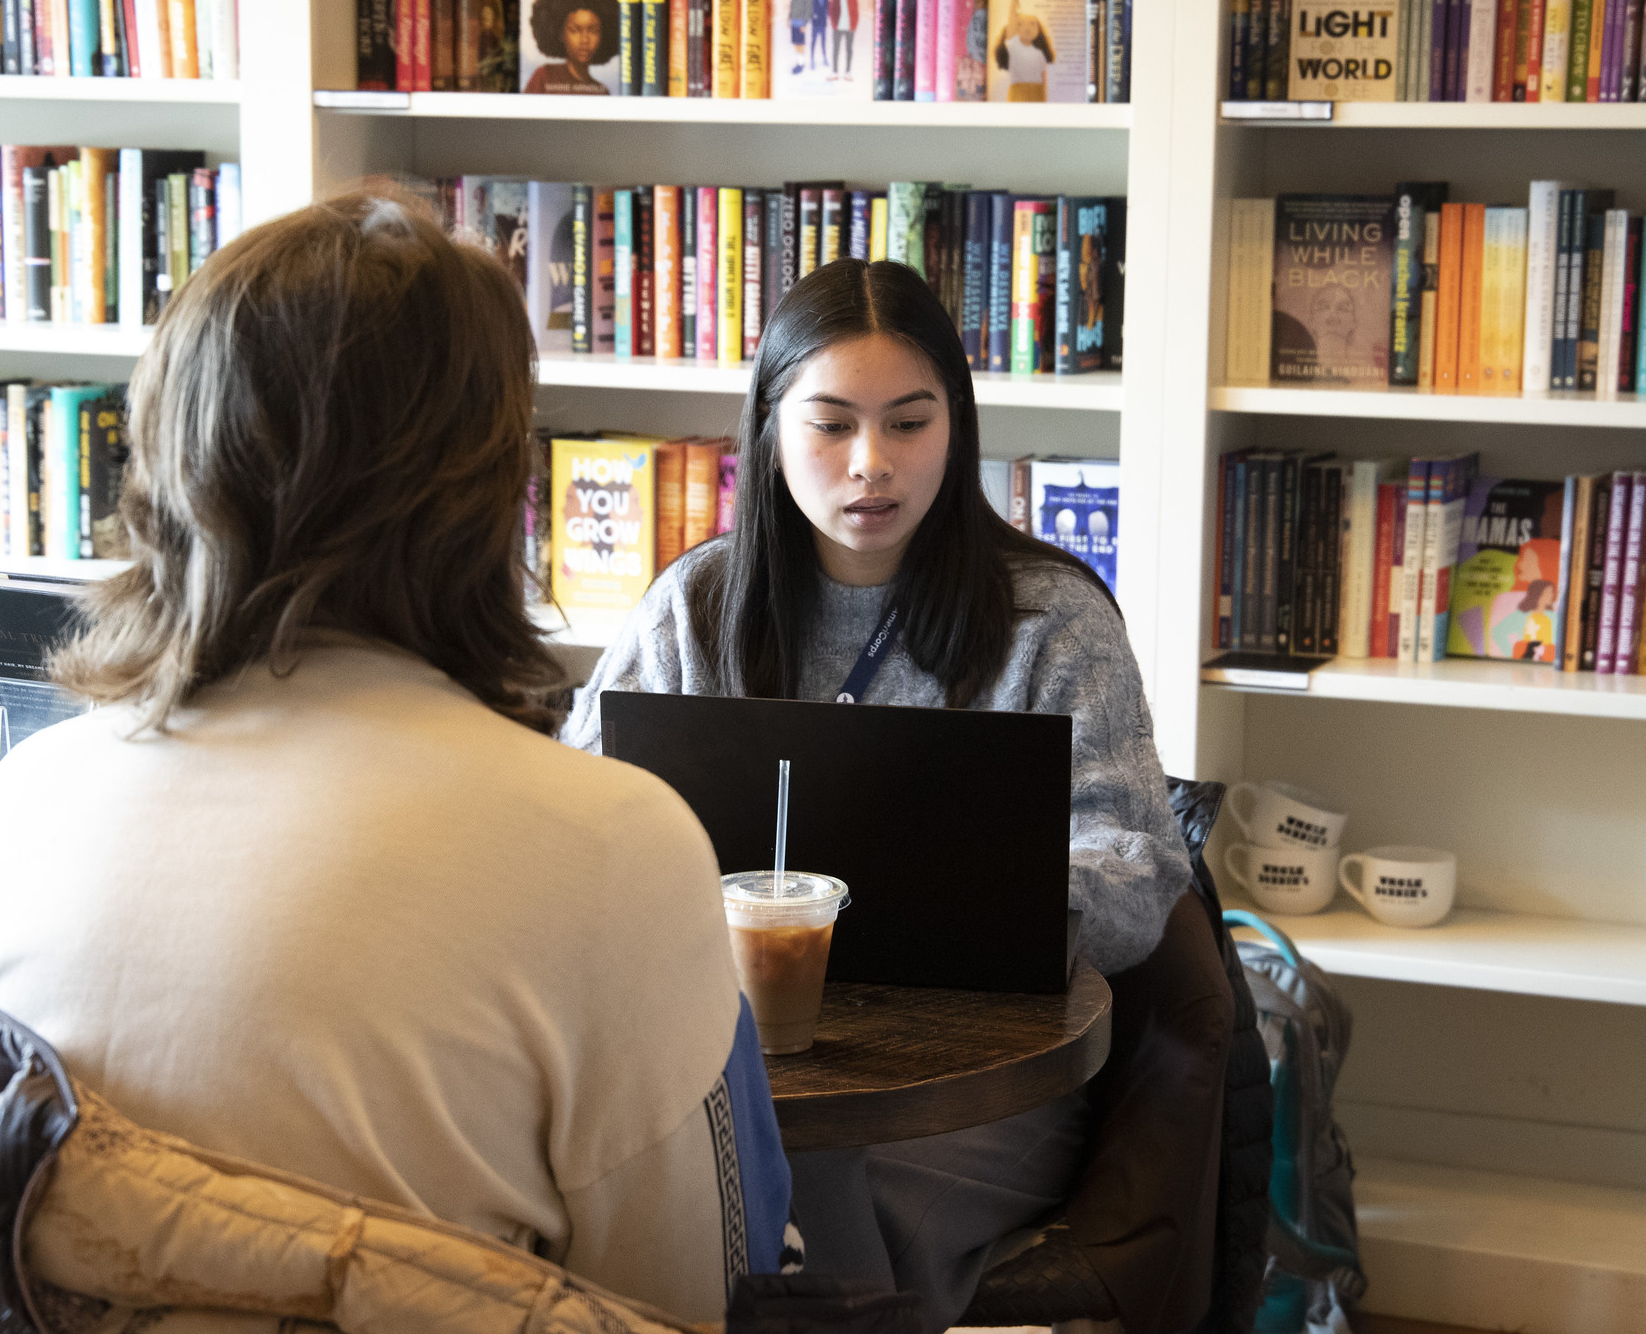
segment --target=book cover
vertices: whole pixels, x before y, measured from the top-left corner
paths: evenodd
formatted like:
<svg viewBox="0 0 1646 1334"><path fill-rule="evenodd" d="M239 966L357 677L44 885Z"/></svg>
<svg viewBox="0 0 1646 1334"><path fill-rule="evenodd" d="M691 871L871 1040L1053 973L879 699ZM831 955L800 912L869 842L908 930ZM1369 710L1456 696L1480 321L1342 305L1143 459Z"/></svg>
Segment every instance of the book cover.
<svg viewBox="0 0 1646 1334"><path fill-rule="evenodd" d="M1575 476L1567 480L1574 485L1573 502L1573 525L1566 576L1568 600L1564 631L1560 638L1560 667L1563 672L1576 672L1581 664L1586 606L1589 599L1591 556L1595 518L1594 509L1596 478L1591 476Z"/></svg>
<svg viewBox="0 0 1646 1334"><path fill-rule="evenodd" d="M430 11L430 41L431 91L457 91L455 50L456 28L456 0L432 0Z"/></svg>
<svg viewBox="0 0 1646 1334"><path fill-rule="evenodd" d="M1404 542L1400 559L1398 614L1398 659L1405 662L1417 662L1418 625L1424 552L1426 545L1426 524L1430 463L1428 459L1412 458L1408 470L1404 519Z"/></svg>
<svg viewBox="0 0 1646 1334"><path fill-rule="evenodd" d="M1517 43L1516 87L1515 100L1529 102L1541 101L1543 50L1547 18L1547 0L1524 0L1521 9L1521 21L1526 34L1523 46Z"/></svg>
<svg viewBox="0 0 1646 1334"><path fill-rule="evenodd" d="M1372 656L1371 628L1373 619L1374 569L1376 558L1378 497L1381 487L1404 470L1397 461L1358 460L1353 463L1347 476L1348 490L1345 506L1345 560L1343 568L1343 608L1339 652L1343 656L1361 658Z"/></svg>
<svg viewBox="0 0 1646 1334"><path fill-rule="evenodd" d="M1017 200L1014 205L1011 319L1011 372L1017 374L1049 370L1040 360L1041 344L1045 334L1048 313L1043 298L1043 276L1055 261L1055 222L1052 203L1045 200Z"/></svg>
<svg viewBox="0 0 1646 1334"><path fill-rule="evenodd" d="M129 534L117 511L129 449L125 440L124 390L103 388L98 396L81 402L79 421L81 503L79 518L80 536L80 557L84 559L130 559Z"/></svg>
<svg viewBox="0 0 1646 1334"><path fill-rule="evenodd" d="M653 188L637 187L633 193L633 233L634 263L632 285L633 355L650 357L656 354L656 297L655 214Z"/></svg>
<svg viewBox="0 0 1646 1334"><path fill-rule="evenodd" d="M828 264L840 258L844 252L845 223L845 191L835 188L826 188L820 191L819 236L819 264Z"/></svg>
<svg viewBox="0 0 1646 1334"><path fill-rule="evenodd" d="M518 44L519 88L522 93L566 95L616 95L619 91L621 22L617 0L590 0L572 9L561 0L522 0ZM479 5L473 0L459 0L458 79L459 89L479 89Z"/></svg>
<svg viewBox="0 0 1646 1334"><path fill-rule="evenodd" d="M657 443L655 450L655 481L655 570L660 573L686 549L685 528L687 438Z"/></svg>
<svg viewBox="0 0 1646 1334"><path fill-rule="evenodd" d="M363 90L392 90L395 86L395 54L393 44L393 0L357 0L356 17L356 87ZM142 40L150 31L149 25L140 23L135 48L141 61L153 56L152 50L144 50L146 43ZM134 65L132 77L142 76L147 72Z"/></svg>
<svg viewBox="0 0 1646 1334"><path fill-rule="evenodd" d="M1271 453L1252 453L1238 464L1237 490L1242 508L1242 521L1240 525L1241 549L1238 566L1240 579L1236 596L1240 604L1239 619L1239 648L1261 652L1264 620L1263 592L1264 576L1264 510L1266 494L1266 468L1277 460Z"/></svg>
<svg viewBox="0 0 1646 1334"><path fill-rule="evenodd" d="M1571 9L1569 42L1563 94L1560 100L1575 102L1587 102L1588 54L1592 36L1593 0L1572 0Z"/></svg>
<svg viewBox="0 0 1646 1334"><path fill-rule="evenodd" d="M684 524L684 543L687 550L716 535L719 515L720 459L724 446L722 439L707 440L692 440L685 445Z"/></svg>
<svg viewBox="0 0 1646 1334"><path fill-rule="evenodd" d="M1522 388L1525 393L1546 393L1551 387L1551 379L1559 219L1560 181L1538 180L1532 182L1529 189L1525 274L1526 290L1523 325Z"/></svg>
<svg viewBox="0 0 1646 1334"><path fill-rule="evenodd" d="M1232 451L1219 456L1216 498L1217 507L1214 531L1214 563L1213 586L1216 591L1212 611L1211 643L1219 649L1231 649L1234 555L1235 466L1242 452Z"/></svg>
<svg viewBox="0 0 1646 1334"><path fill-rule="evenodd" d="M1459 296L1457 394L1475 395L1482 392L1481 364L1486 210L1485 205L1471 203L1463 205L1463 228L1459 285Z"/></svg>
<svg viewBox="0 0 1646 1334"><path fill-rule="evenodd" d="M696 311L696 358L700 361L714 361L718 359L718 332L717 301L719 244L717 229L718 191L716 187L701 186L697 190Z"/></svg>
<svg viewBox="0 0 1646 1334"><path fill-rule="evenodd" d="M735 524L738 467L739 459L732 442L727 440L725 451L721 453L719 460L719 480L716 529L717 534L731 531Z"/></svg>
<svg viewBox="0 0 1646 1334"><path fill-rule="evenodd" d="M1253 590L1248 588L1248 504L1249 482L1254 471L1250 451L1236 451L1231 461L1229 491L1232 514L1229 523L1231 548L1229 564L1231 649L1239 650L1247 646L1248 625L1246 614L1246 599ZM1250 633L1255 644L1255 629Z"/></svg>
<svg viewBox="0 0 1646 1334"><path fill-rule="evenodd" d="M1394 200L1388 196L1282 195L1276 200L1272 340L1275 378L1282 383L1345 384L1363 389L1387 385L1390 294L1394 236Z"/></svg>
<svg viewBox="0 0 1646 1334"><path fill-rule="evenodd" d="M1060 196L1056 202L1055 372L1059 374L1078 374L1099 369L1103 361L1104 314L1101 286L1103 255L1104 203L1100 198Z"/></svg>
<svg viewBox="0 0 1646 1334"><path fill-rule="evenodd" d="M656 356L673 359L682 356L681 298L682 277L681 187L658 185L653 190L654 225L655 231L654 248L656 327Z"/></svg>
<svg viewBox="0 0 1646 1334"><path fill-rule="evenodd" d="M1642 256L1646 249L1646 219L1634 217L1628 219L1623 268L1620 280L1623 288L1619 342L1617 390L1621 393L1634 393L1639 383L1639 356L1641 325L1641 286Z"/></svg>
<svg viewBox="0 0 1646 1334"><path fill-rule="evenodd" d="M616 619L634 608L650 584L655 567L655 444L632 440L555 438L551 443L551 585L553 596L570 620L585 612Z"/></svg>
<svg viewBox="0 0 1646 1334"><path fill-rule="evenodd" d="M1514 101L1517 41L1525 30L1523 18L1527 0L1494 0L1496 15L1496 25L1490 95L1488 99L1495 102ZM1523 48L1520 61L1524 64Z"/></svg>
<svg viewBox="0 0 1646 1334"><path fill-rule="evenodd" d="M594 191L589 185L575 184L572 188L572 268L571 295L572 299L571 340L572 351L576 353L594 353L594 296L595 276L594 253Z"/></svg>
<svg viewBox="0 0 1646 1334"><path fill-rule="evenodd" d="M1434 361L1434 389L1441 393L1458 393L1459 355L1459 337L1462 308L1462 286L1464 255L1464 205L1449 203L1442 205L1441 217Z"/></svg>
<svg viewBox="0 0 1646 1334"><path fill-rule="evenodd" d="M670 16L666 0L640 0L641 51L639 77L639 91L642 96L659 97L668 95L670 72ZM763 14L763 0L745 0L761 9Z"/></svg>
<svg viewBox="0 0 1646 1334"><path fill-rule="evenodd" d="M681 357L695 358L697 345L697 304L698 296L697 251L699 239L698 212L699 191L696 187L684 186L681 190L680 304L681 314Z"/></svg>
<svg viewBox="0 0 1646 1334"><path fill-rule="evenodd" d="M718 326L716 343L719 363L723 365L738 365L742 359L743 337L742 298L743 205L741 188L721 188L718 193L717 213L718 251L716 258L717 288L716 294Z"/></svg>
<svg viewBox="0 0 1646 1334"><path fill-rule="evenodd" d="M1338 651L1341 632L1342 577L1344 526L1344 466L1332 461L1321 468L1322 495L1319 540L1321 560L1318 599L1319 650L1322 654L1335 655Z"/></svg>
<svg viewBox="0 0 1646 1334"><path fill-rule="evenodd" d="M1596 389L1599 361L1599 344L1605 252L1606 216L1604 212L1593 212L1584 217L1584 244L1581 259L1580 313L1576 343L1576 386L1579 391Z"/></svg>
<svg viewBox="0 0 1646 1334"><path fill-rule="evenodd" d="M987 316L987 369L992 372L1002 372L1010 369L1010 338L1012 267L1015 211L1013 195L995 191L990 197L989 306Z"/></svg>
<svg viewBox="0 0 1646 1334"><path fill-rule="evenodd" d="M1643 528L1646 524L1646 473L1636 471L1631 478L1630 499L1620 587L1613 671L1618 675L1637 675L1639 663L1641 598L1643 590L1642 569Z"/></svg>
<svg viewBox="0 0 1646 1334"><path fill-rule="evenodd" d="M966 197L966 224L963 263L960 333L968 364L974 371L987 369L988 319L991 304L989 282L991 275L990 253L992 244L992 195L985 191L970 191Z"/></svg>
<svg viewBox="0 0 1646 1334"><path fill-rule="evenodd" d="M1469 487L1478 471L1478 454L1470 454L1431 459L1429 463L1417 629L1417 662L1434 662L1445 656L1449 630L1450 597L1462 532L1462 523Z"/></svg>
<svg viewBox="0 0 1646 1334"><path fill-rule="evenodd" d="M1554 663L1559 659L1555 617L1563 585L1562 542L1565 483L1479 477L1470 485L1464 508L1456 572L1452 585L1450 625L1446 647L1448 655Z"/></svg>
<svg viewBox="0 0 1646 1334"><path fill-rule="evenodd" d="M786 196L784 190L766 190L763 209L762 280L762 329L768 325L786 290L783 284L783 231L786 206Z"/></svg>
<svg viewBox="0 0 1646 1334"><path fill-rule="evenodd" d="M1073 555L1094 570L1112 590L1116 585L1118 553L1118 522L1120 502L1120 464L1111 461L1055 458L1033 461L1029 467L1029 512L1034 536Z"/></svg>
<svg viewBox="0 0 1646 1334"><path fill-rule="evenodd" d="M804 278L820 265L821 235L822 192L819 188L807 186L799 190L797 229L797 278Z"/></svg>
<svg viewBox="0 0 1646 1334"><path fill-rule="evenodd" d="M1335 0L1292 0L1290 66L1287 96L1293 100L1358 101L1394 101L1399 42L1397 10L1392 6L1349 11Z"/></svg>
<svg viewBox="0 0 1646 1334"><path fill-rule="evenodd" d="M717 98L736 98L740 96L742 59L741 40L741 18L739 0L712 0L710 43L712 95Z"/></svg>
<svg viewBox="0 0 1646 1334"><path fill-rule="evenodd" d="M689 95L688 76L688 41L690 25L690 5L687 0L668 0L668 32L667 95L671 97L685 97Z"/></svg>
<svg viewBox="0 0 1646 1334"><path fill-rule="evenodd" d="M592 237L593 300L592 311L593 350L597 353L613 353L615 349L615 283L616 277L614 191L597 189L594 194Z"/></svg>
<svg viewBox="0 0 1646 1334"><path fill-rule="evenodd" d="M1301 471L1305 460L1301 450L1288 450L1282 454L1279 467L1279 506L1277 522L1276 609L1276 651L1283 654L1295 651L1296 628L1293 622L1298 565L1298 507Z"/></svg>
<svg viewBox="0 0 1646 1334"><path fill-rule="evenodd" d="M751 362L756 354L763 327L763 247L765 190L750 188L743 190L742 260L741 265L742 291L742 359Z"/></svg>
<svg viewBox="0 0 1646 1334"><path fill-rule="evenodd" d="M895 40L897 21L897 0L870 0L873 44L872 62L872 100L883 101L895 100Z"/></svg>
<svg viewBox="0 0 1646 1334"><path fill-rule="evenodd" d="M1461 54L1462 94L1457 100L1478 103L1491 101L1495 62L1494 40L1497 24L1497 0L1467 0L1468 8L1467 41Z"/></svg>
<svg viewBox="0 0 1646 1334"><path fill-rule="evenodd" d="M870 241L871 219L873 195L867 191L851 191L849 199L849 211L847 253L852 258L868 261L870 257Z"/></svg>
<svg viewBox="0 0 1646 1334"><path fill-rule="evenodd" d="M1391 613L1391 596L1396 567L1397 543L1399 536L1397 518L1404 510L1404 488L1398 481L1378 485L1375 510L1370 616L1368 630L1368 656L1375 658L1393 658L1398 651L1397 636Z"/></svg>
<svg viewBox="0 0 1646 1334"><path fill-rule="evenodd" d="M1087 102L1085 0L989 0L988 21L987 91L989 101Z"/></svg>
<svg viewBox="0 0 1646 1334"><path fill-rule="evenodd" d="M770 97L785 100L827 99L860 102L874 100L876 72L872 47L872 31L876 10L874 0L776 0L772 28L774 45Z"/></svg>
<svg viewBox="0 0 1646 1334"><path fill-rule="evenodd" d="M1282 459L1279 455L1263 455L1257 479L1258 513L1257 538L1255 545L1256 573L1258 651L1268 653L1277 652L1281 508L1280 502Z"/></svg>
<svg viewBox="0 0 1646 1334"><path fill-rule="evenodd" d="M1396 186L1395 230L1391 286L1390 385L1418 385L1422 339L1422 298L1425 287L1425 239L1427 218L1445 202L1448 190L1446 182L1406 182Z"/></svg>
<svg viewBox="0 0 1646 1334"><path fill-rule="evenodd" d="M1600 640L1600 627L1605 600L1605 582L1608 550L1611 536L1611 510L1614 486L1612 474L1602 474L1594 479L1592 506L1590 510L1590 541L1587 583L1583 596L1581 631L1581 649L1580 670L1597 671Z"/></svg>
<svg viewBox="0 0 1646 1334"><path fill-rule="evenodd" d="M924 207L925 182L892 182L887 187L888 220L887 259L909 265L926 278L924 247L925 223Z"/></svg>
<svg viewBox="0 0 1646 1334"><path fill-rule="evenodd" d="M955 100L965 102L987 101L989 16L989 0L956 0L956 22L958 26L955 85Z"/></svg>
<svg viewBox="0 0 1646 1334"><path fill-rule="evenodd" d="M617 95L631 97L640 95L640 64L642 56L643 36L641 8L641 0L617 0L619 46Z"/></svg>
<svg viewBox="0 0 1646 1334"><path fill-rule="evenodd" d="M1423 239L1423 272L1420 308L1420 325L1418 355L1418 386L1420 390L1432 390L1435 386L1435 356L1438 334L1441 216L1438 209L1425 215Z"/></svg>

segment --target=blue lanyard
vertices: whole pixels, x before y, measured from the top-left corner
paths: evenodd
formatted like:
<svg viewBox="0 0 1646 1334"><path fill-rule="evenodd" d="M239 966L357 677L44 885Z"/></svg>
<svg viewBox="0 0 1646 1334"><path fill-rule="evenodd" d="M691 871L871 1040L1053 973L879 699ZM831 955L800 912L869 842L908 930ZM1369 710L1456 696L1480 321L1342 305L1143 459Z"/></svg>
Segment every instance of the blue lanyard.
<svg viewBox="0 0 1646 1334"><path fill-rule="evenodd" d="M863 649L836 698L836 702L850 704L858 702L866 692L879 669L883 660L889 653L897 635L900 610L894 606L888 612Z"/></svg>

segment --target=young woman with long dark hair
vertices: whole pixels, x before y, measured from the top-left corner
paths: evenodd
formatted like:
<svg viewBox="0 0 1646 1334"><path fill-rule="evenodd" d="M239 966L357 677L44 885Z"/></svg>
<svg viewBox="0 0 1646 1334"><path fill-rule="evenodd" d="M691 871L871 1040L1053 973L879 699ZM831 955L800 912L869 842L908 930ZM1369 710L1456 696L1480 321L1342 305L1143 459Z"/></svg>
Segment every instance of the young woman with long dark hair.
<svg viewBox="0 0 1646 1334"><path fill-rule="evenodd" d="M840 698L866 643L889 622L896 639L868 686L854 692L863 703L1067 713L1074 723L1070 853L1070 902L1083 913L1078 949L1099 970L1112 973L1142 961L1159 941L1167 915L1191 879L1188 858L1171 811L1139 675L1115 601L1099 578L1076 560L1015 530L990 510L979 483L979 429L970 371L952 321L921 278L905 265L841 260L813 272L790 291L763 335L741 421L739 491L735 531L690 551L662 574L599 665L562 736L575 745L599 748L599 692L614 689L824 700ZM929 1326L940 1331L961 1314L996 1241L1063 1200L1080 1163L1090 1114L1078 1094L1000 1123L898 1145L794 1157L795 1202L812 1269L856 1275L923 1294Z"/></svg>

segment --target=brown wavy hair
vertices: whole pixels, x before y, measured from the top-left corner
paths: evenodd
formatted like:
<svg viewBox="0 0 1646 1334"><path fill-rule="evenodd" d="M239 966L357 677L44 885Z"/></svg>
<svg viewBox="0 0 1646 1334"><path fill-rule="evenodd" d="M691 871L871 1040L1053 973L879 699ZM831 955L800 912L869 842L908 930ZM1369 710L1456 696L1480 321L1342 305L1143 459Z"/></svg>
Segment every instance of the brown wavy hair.
<svg viewBox="0 0 1646 1334"><path fill-rule="evenodd" d="M324 627L388 641L428 661L500 714L552 734L563 719L567 678L528 619L521 523L535 447L530 432L536 362L533 338L514 280L488 253L450 242L427 211L413 199L353 192L252 229L209 259L169 303L129 386L131 456L119 512L130 533L133 565L88 593L85 629L52 661L53 676L63 687L99 703L129 703L158 730L201 688L259 660L283 674L295 668L306 629Z"/></svg>

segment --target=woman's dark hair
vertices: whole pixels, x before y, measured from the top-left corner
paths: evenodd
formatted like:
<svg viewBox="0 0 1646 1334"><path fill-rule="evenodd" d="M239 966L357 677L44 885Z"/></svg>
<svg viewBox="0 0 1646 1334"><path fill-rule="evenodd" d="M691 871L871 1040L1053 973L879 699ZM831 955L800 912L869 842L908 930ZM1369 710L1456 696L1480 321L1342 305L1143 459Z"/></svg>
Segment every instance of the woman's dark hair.
<svg viewBox="0 0 1646 1334"><path fill-rule="evenodd" d="M1539 610L1539 602L1545 591L1555 587L1551 581L1539 579L1531 582L1516 610L1523 612L1532 612Z"/></svg>
<svg viewBox="0 0 1646 1334"><path fill-rule="evenodd" d="M497 712L548 733L558 729L567 679L527 617L521 522L535 448L530 436L535 376L534 340L514 280L487 251L453 244L419 203L352 193L255 227L212 256L169 302L129 385L131 453L119 512L131 539L132 566L88 593L88 627L52 660L56 680L94 702L134 704L144 725L159 727L199 689L261 659L282 674L295 666L310 625L388 641L428 661Z"/></svg>
<svg viewBox="0 0 1646 1334"><path fill-rule="evenodd" d="M1014 529L991 509L981 488L979 427L970 369L953 321L918 272L900 263L842 259L821 267L796 284L780 304L762 335L740 423L736 523L720 560L701 563L688 591L693 634L716 662L723 688L754 697L792 698L797 688L806 622L817 604L820 574L812 526L792 497L779 468L779 404L807 361L832 344L876 333L897 337L926 357L946 392L950 421L948 465L936 499L914 534L887 597L903 611L903 640L916 665L943 682L949 707L966 707L995 679L1005 662L1017 614L1011 567L1024 560L1066 566L1108 592L1097 575L1076 558Z"/></svg>
<svg viewBox="0 0 1646 1334"><path fill-rule="evenodd" d="M601 42L589 64L602 65L612 59L619 52L619 16L616 0L533 0L530 23L534 40L543 56L553 59L568 58L564 43L564 26L570 15L580 10L588 10L599 19L601 26Z"/></svg>

